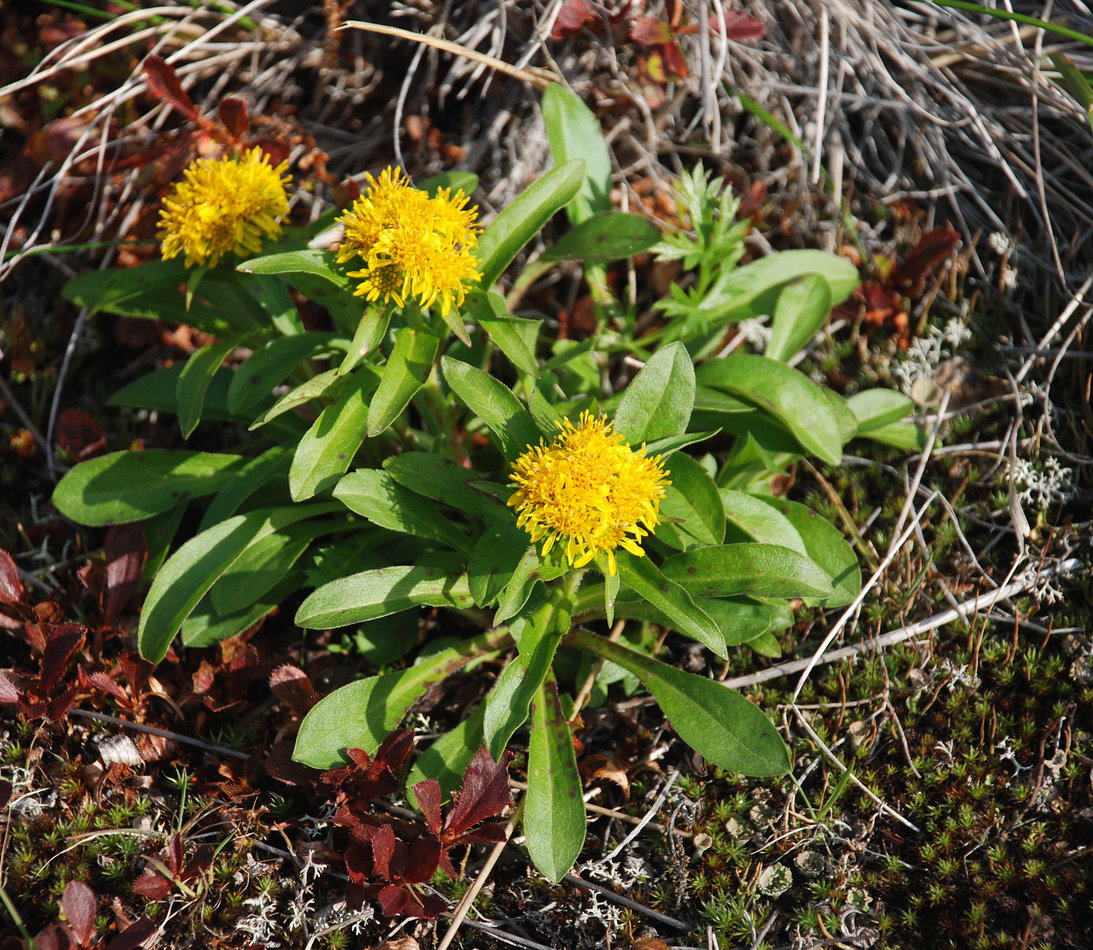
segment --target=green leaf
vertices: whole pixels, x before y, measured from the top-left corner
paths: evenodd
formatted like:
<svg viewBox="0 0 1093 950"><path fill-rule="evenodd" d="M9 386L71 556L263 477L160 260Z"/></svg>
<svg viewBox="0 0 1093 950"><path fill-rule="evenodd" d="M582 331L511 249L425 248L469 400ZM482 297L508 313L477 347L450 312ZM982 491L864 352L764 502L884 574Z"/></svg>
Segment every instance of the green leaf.
<svg viewBox="0 0 1093 950"><path fill-rule="evenodd" d="M805 544L793 523L786 517L766 503L762 495L727 489L720 489L720 497L727 520L749 539L760 543L777 545L791 549L803 555L807 555ZM738 540L730 534L730 540Z"/></svg>
<svg viewBox="0 0 1093 950"><path fill-rule="evenodd" d="M542 562L534 545L528 545L522 557L506 583L495 614L494 623L499 625L517 615L527 602L530 597L535 584L540 580L544 580L544 569L548 566Z"/></svg>
<svg viewBox="0 0 1093 950"><path fill-rule="evenodd" d="M779 252L722 273L704 299L703 308L710 324L715 325L724 321L773 312L783 286L793 280L809 275L819 275L828 285L832 305L844 301L859 284L858 272L849 260L822 251L809 249L793 249Z"/></svg>
<svg viewBox="0 0 1093 950"><path fill-rule="evenodd" d="M332 487L350 466L361 443L368 411L368 398L376 384L376 373L369 367L361 366L345 378L347 382L330 405L326 406L296 447L289 475L290 492L294 501L304 500Z"/></svg>
<svg viewBox="0 0 1093 950"><path fill-rule="evenodd" d="M242 503L269 482L272 478L287 474L291 459L289 447L282 445L274 445L260 455L246 461L217 493L208 506L197 529L202 531L233 515Z"/></svg>
<svg viewBox="0 0 1093 950"><path fill-rule="evenodd" d="M549 674L557 645L559 641L556 636L540 636L530 656L520 655L518 660L509 662L504 668L484 702L483 740L492 757L497 761L515 733L528 718L530 704ZM540 620L549 624L553 619L553 612L543 611Z"/></svg>
<svg viewBox="0 0 1093 950"><path fill-rule="evenodd" d="M395 344L383 370L381 381L368 408L366 432L369 437L374 437L385 431L406 407L412 398L428 380L440 345L440 340L433 334L403 326L394 332Z"/></svg>
<svg viewBox="0 0 1093 950"><path fill-rule="evenodd" d="M614 418L615 427L633 446L686 433L695 399L695 369L686 348L680 343L674 343L660 349L633 379L624 391Z"/></svg>
<svg viewBox="0 0 1093 950"><path fill-rule="evenodd" d="M696 606L705 612L719 628L726 646L738 645L767 631L772 626L774 605L742 598L724 599L705 597L694 595L693 599ZM624 590L616 603L618 615L631 619L644 620L671 627L671 621L660 611L647 602Z"/></svg>
<svg viewBox="0 0 1093 950"><path fill-rule="evenodd" d="M141 528L145 538L148 552L141 574L141 585L150 585L168 555L186 509L180 504L169 510L141 522Z"/></svg>
<svg viewBox="0 0 1093 950"><path fill-rule="evenodd" d="M668 437L656 440L647 444L646 449L648 455L660 455L669 456L684 448L707 440L719 434L720 429L713 429L705 431L685 433L681 435Z"/></svg>
<svg viewBox="0 0 1093 950"><path fill-rule="evenodd" d="M560 210L578 193L584 180L584 160L575 160L558 166L536 181L498 216L485 230L480 237L477 249L482 288L488 290L524 245Z"/></svg>
<svg viewBox="0 0 1093 950"><path fill-rule="evenodd" d="M479 323L502 352L518 370L534 378L539 378L539 367L534 354L536 341L543 321L519 318L508 313L503 299L497 294L491 293L473 293L467 297L464 309L471 319Z"/></svg>
<svg viewBox="0 0 1093 950"><path fill-rule="evenodd" d="M725 536L725 512L717 486L705 468L685 453L677 453L664 461L671 482L660 505L661 516L679 519L683 522L680 527L704 544L715 545L722 543Z"/></svg>
<svg viewBox="0 0 1093 950"><path fill-rule="evenodd" d="M304 572L294 571L284 577L259 599L238 611L224 615L213 606L208 595L202 599L183 623L180 629L180 638L185 646L196 648L207 647L245 631L260 621L305 583Z"/></svg>
<svg viewBox="0 0 1093 950"><path fill-rule="evenodd" d="M511 522L488 526L473 549L468 566L468 580L470 590L477 606L488 606L507 587L528 549L528 534Z"/></svg>
<svg viewBox="0 0 1093 950"><path fill-rule="evenodd" d="M666 577L686 586L697 595L712 597L734 596L744 594L757 597L784 598L819 598L831 596L832 587L824 571L807 557L783 546L755 543L738 543L696 549L672 556L663 563L662 570Z"/></svg>
<svg viewBox="0 0 1093 950"><path fill-rule="evenodd" d="M303 273L320 278L352 294L353 281L345 276L336 268L336 252L308 248L308 249L270 254L250 259L238 265L236 269L241 272L251 274L268 274L275 275Z"/></svg>
<svg viewBox="0 0 1093 950"><path fill-rule="evenodd" d="M549 401L544 394L544 390L550 391L558 383L552 373L548 373L540 378L538 387L532 390L528 399L528 408L536 425L540 432L557 434L560 430L565 417L559 409Z"/></svg>
<svg viewBox="0 0 1093 950"><path fill-rule="evenodd" d="M861 575L859 563L854 550L836 527L804 505L786 499L760 496L759 501L772 509L793 526L802 542L803 552L827 574L835 593L814 602L826 607L838 607L851 603L861 590Z"/></svg>
<svg viewBox="0 0 1093 950"><path fill-rule="evenodd" d="M858 421L858 434L863 435L901 420L913 412L914 404L910 398L896 391L882 388L874 388L856 393L847 399L847 405Z"/></svg>
<svg viewBox="0 0 1093 950"><path fill-rule="evenodd" d="M388 307L378 308L370 305L360 317L345 357L337 369L338 375L346 375L378 348L386 335L390 323L391 311Z"/></svg>
<svg viewBox="0 0 1093 950"><path fill-rule="evenodd" d="M329 629L363 622L420 606L448 607L455 609L471 608L473 604L465 575L452 575L435 568L399 565L365 571L324 584L307 597L298 609L294 622L305 629Z"/></svg>
<svg viewBox="0 0 1093 950"><path fill-rule="evenodd" d="M299 505L287 508L261 509L235 516L193 537L172 554L156 576L145 602L138 631L138 644L141 655L157 664L165 656L172 640L186 618L210 588L250 544L296 521L330 511L332 505Z"/></svg>
<svg viewBox="0 0 1093 950"><path fill-rule="evenodd" d="M292 298L287 284L277 277L252 275L244 280L244 286L250 296L254 298L267 315L270 326L283 336L290 336L304 333L305 329L299 311Z"/></svg>
<svg viewBox="0 0 1093 950"><path fill-rule="evenodd" d="M496 649L501 638L494 632L442 651L405 670L356 681L336 690L318 702L307 714L301 724L293 754L294 760L323 771L344 764L344 751L349 748L361 748L372 755L390 732L398 726L409 708L432 683L438 682L483 656L483 650Z"/></svg>
<svg viewBox="0 0 1093 950"><path fill-rule="evenodd" d="M919 424L911 422L894 422L872 429L862 434L866 438L903 450L911 452L919 452L925 450L930 442L930 434L928 430Z"/></svg>
<svg viewBox="0 0 1093 950"><path fill-rule="evenodd" d="M1073 95L1077 98L1085 111L1089 121L1093 126L1093 88L1083 72L1066 56L1061 53L1050 53L1049 57Z"/></svg>
<svg viewBox="0 0 1093 950"><path fill-rule="evenodd" d="M439 541L461 551L469 551L470 542L465 533L454 525L427 499L401 486L386 472L374 469L359 469L339 479L333 495L352 511L363 516L376 525L398 532Z"/></svg>
<svg viewBox="0 0 1093 950"><path fill-rule="evenodd" d="M654 246L660 240L660 233L648 219L639 214L607 211L600 211L582 221L544 251L538 260L545 261L567 259L606 262L633 256L643 252Z"/></svg>
<svg viewBox="0 0 1093 950"><path fill-rule="evenodd" d="M227 336L244 329L253 329L268 324L268 318L256 300L224 274L206 272L200 286L192 297L179 292L178 285L188 285L197 272L178 271L172 262L151 261L123 272L101 272L108 278L103 297L87 304L93 309L124 315L184 323L198 328L214 336Z"/></svg>
<svg viewBox="0 0 1093 950"><path fill-rule="evenodd" d="M567 639L575 646L611 661L637 675L651 692L681 738L714 765L750 776L778 775L787 772L791 765L787 748L777 731L761 710L737 693L708 678L684 672L578 628Z"/></svg>
<svg viewBox="0 0 1093 950"><path fill-rule="evenodd" d="M173 291L187 280L187 270L182 259L176 258L169 261L149 261L137 267L90 271L79 275L66 283L62 291L62 297L81 307L88 307L93 313L101 311L116 312L111 309L116 305L124 306L126 301L134 297L169 289Z"/></svg>
<svg viewBox="0 0 1093 950"><path fill-rule="evenodd" d="M177 388L177 397L179 421L183 437L188 438L196 428L201 418L206 392L214 375L224 360L237 345L239 339L235 338L227 341L202 347L193 353L183 366L178 379Z"/></svg>
<svg viewBox="0 0 1093 950"><path fill-rule="evenodd" d="M268 409L256 418L248 428L253 430L269 423L280 415L300 407L321 396L332 398L341 392L345 378L339 374L338 369L330 369L312 377L282 396ZM379 375L369 367L363 367L357 372L374 374L373 384L378 385Z"/></svg>
<svg viewBox="0 0 1093 950"><path fill-rule="evenodd" d="M318 357L332 350L331 342L338 338L335 334L326 332L307 332L296 335L279 337L267 342L244 361L232 375L227 395L227 406L232 413L242 413L269 397L272 389L283 382L302 361Z"/></svg>
<svg viewBox="0 0 1093 950"><path fill-rule="evenodd" d="M746 599L717 599L696 596L695 601L717 624L725 640L726 646L734 646L751 640L766 633L773 626L773 613L776 608L771 605Z"/></svg>
<svg viewBox="0 0 1093 950"><path fill-rule="evenodd" d="M579 191L568 205L567 210L571 223L577 225L589 218L593 213L611 211L611 159L599 122L589 108L570 90L560 84L551 84L544 90L541 107L552 156L557 165L582 159L585 166L584 178Z"/></svg>
<svg viewBox="0 0 1093 950"><path fill-rule="evenodd" d="M212 607L220 614L227 615L242 610L259 601L290 572L299 558L307 549L316 535L330 529L329 525L305 524L284 529L257 539L243 550L239 556L223 573L210 590L209 597Z"/></svg>
<svg viewBox="0 0 1093 950"><path fill-rule="evenodd" d="M582 785L575 758L572 735L562 710L555 682L552 677L539 688L534 704L528 758L528 790L526 794L523 824L529 855L537 868L550 882L557 883L568 873L584 845L586 826Z"/></svg>
<svg viewBox="0 0 1093 950"><path fill-rule="evenodd" d="M65 474L54 491L52 501L63 515L82 525L101 526L147 519L199 497L211 494L220 489L243 463L242 456L151 449L143 451L126 451L113 453L81 463Z"/></svg>
<svg viewBox="0 0 1093 950"><path fill-rule="evenodd" d="M604 577L604 616L609 626L614 625L615 609L621 588L621 577L617 572L614 576L608 572Z"/></svg>
<svg viewBox="0 0 1093 950"><path fill-rule="evenodd" d="M760 655L768 658L776 659L782 656L781 649L778 639L772 633L768 631L748 640L747 646Z"/></svg>
<svg viewBox="0 0 1093 950"><path fill-rule="evenodd" d="M541 435L530 414L511 391L502 383L475 367L448 357L442 357L441 366L446 383L465 405L488 426L495 436L506 459L512 462L529 447L539 443Z"/></svg>
<svg viewBox="0 0 1093 950"><path fill-rule="evenodd" d="M336 252L308 248L260 256L242 263L236 268L244 273L284 275L308 299L328 309L339 327L350 335L356 328L364 310L363 302L354 296L357 281L349 277L336 265Z"/></svg>
<svg viewBox="0 0 1093 950"><path fill-rule="evenodd" d="M305 273L296 273L291 276L291 282L300 293L315 305L326 308L331 315L335 324L344 336L353 337L362 319L367 319L368 310L360 297L354 295L354 279L341 277L336 284L324 278Z"/></svg>
<svg viewBox="0 0 1093 950"><path fill-rule="evenodd" d="M702 643L719 656L726 657L727 653L723 636L715 623L693 600L688 588L663 574L647 557L636 557L620 549L616 554L619 573L624 583L633 591L664 614L677 631Z"/></svg>
<svg viewBox="0 0 1093 950"><path fill-rule="evenodd" d="M480 479L476 473L439 456L424 452L409 451L387 458L383 464L385 471L404 488L467 513L492 520L503 519L511 523L511 518L506 507L472 485Z"/></svg>
<svg viewBox="0 0 1093 950"><path fill-rule="evenodd" d="M171 366L155 370L136 379L113 394L107 401L111 406L128 406L178 414L178 382L186 363L178 363ZM233 373L225 368L220 368L214 372L205 394L203 412L205 419L231 420L232 416L227 407L227 394Z"/></svg>
<svg viewBox="0 0 1093 950"><path fill-rule="evenodd" d="M771 320L771 338L765 349L765 355L770 359L786 362L811 341L828 316L832 308L831 287L827 280L819 274L807 274L789 283L781 290Z"/></svg>
<svg viewBox="0 0 1093 950"><path fill-rule="evenodd" d="M830 464L840 464L842 456L842 441L838 420L822 389L801 372L776 361L763 357L738 353L723 359L713 360L701 366L697 373L698 382L742 396L764 409L789 430L802 447Z"/></svg>
<svg viewBox="0 0 1093 950"><path fill-rule="evenodd" d="M78 276L66 284L62 294L79 306L86 306L94 313L99 311L183 323L197 327L215 336L229 335L235 330L265 325L270 322L258 302L241 288L225 281L225 275L205 272L197 294L191 299L177 290L180 285L187 285L197 272L186 268L181 257L168 261L150 261L136 267L92 272Z"/></svg>
<svg viewBox="0 0 1093 950"><path fill-rule="evenodd" d="M738 415L745 419L749 419L757 414L755 407L745 401L729 395L709 386L698 384L696 388L695 401L695 409L715 415Z"/></svg>
<svg viewBox="0 0 1093 950"><path fill-rule="evenodd" d="M839 432L841 441L843 445L849 442L857 435L858 429L857 418L848 406L846 398L831 389L823 388L822 391L835 417Z"/></svg>

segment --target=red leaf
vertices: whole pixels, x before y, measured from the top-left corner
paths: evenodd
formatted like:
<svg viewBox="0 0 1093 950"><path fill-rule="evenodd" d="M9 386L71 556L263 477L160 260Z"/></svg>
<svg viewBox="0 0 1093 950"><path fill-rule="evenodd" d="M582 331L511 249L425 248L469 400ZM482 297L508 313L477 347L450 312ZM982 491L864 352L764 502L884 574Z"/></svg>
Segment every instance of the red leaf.
<svg viewBox="0 0 1093 950"><path fill-rule="evenodd" d="M673 42L658 47L656 52L651 55L651 60L659 55L661 68L665 77L662 81L673 82L683 81L689 74L689 67L682 50L677 43Z"/></svg>
<svg viewBox="0 0 1093 950"><path fill-rule="evenodd" d="M203 659L200 664L198 669L192 674L192 688L194 693L198 695L203 695L209 692L212 688L215 682L216 670L208 661Z"/></svg>
<svg viewBox="0 0 1093 950"><path fill-rule="evenodd" d="M162 900L170 894L173 888L173 884L161 875L149 871L142 874L133 884L133 892L138 895L153 900Z"/></svg>
<svg viewBox="0 0 1093 950"><path fill-rule="evenodd" d="M275 668L270 677L270 688L277 698L299 716L303 716L317 700L317 695L306 673L292 665L286 664Z"/></svg>
<svg viewBox="0 0 1093 950"><path fill-rule="evenodd" d="M439 868L450 880L458 880L459 874L453 866L448 855L447 851L442 849L439 861Z"/></svg>
<svg viewBox="0 0 1093 950"><path fill-rule="evenodd" d="M439 783L431 779L426 779L414 785L413 790L429 831L438 836L441 832L441 818L440 807L442 791Z"/></svg>
<svg viewBox="0 0 1093 950"><path fill-rule="evenodd" d="M8 674L4 672L0 672L0 704L9 705L13 705L18 703L21 695L19 688L9 679Z"/></svg>
<svg viewBox="0 0 1093 950"><path fill-rule="evenodd" d="M25 593L14 561L6 550L0 549L0 603L15 605L23 605L25 601Z"/></svg>
<svg viewBox="0 0 1093 950"><path fill-rule="evenodd" d="M377 896L382 912L389 917L418 917L423 916L420 903L408 889L401 886L391 885L382 889Z"/></svg>
<svg viewBox="0 0 1093 950"><path fill-rule="evenodd" d="M563 40L580 32L586 23L598 22L600 18L594 6L587 0L565 0L554 23L551 33L551 40Z"/></svg>
<svg viewBox="0 0 1093 950"><path fill-rule="evenodd" d="M900 290L911 297L917 297L923 292L926 280L930 273L950 256L961 238L958 232L946 226L931 230L922 235L905 259L889 276L887 285Z"/></svg>
<svg viewBox="0 0 1093 950"><path fill-rule="evenodd" d="M78 691L78 686L74 683L70 688L66 690L61 694L51 699L47 705L44 712L45 717L50 721L55 722L61 719L68 711L74 702Z"/></svg>
<svg viewBox="0 0 1093 950"><path fill-rule="evenodd" d="M87 460L102 453L106 447L105 438L97 421L88 413L82 410L66 409L59 415L57 427L57 445L72 460L76 462Z"/></svg>
<svg viewBox="0 0 1093 950"><path fill-rule="evenodd" d="M91 685L107 693L120 701L128 703L128 698L125 692L117 683L113 678L104 673L98 672L87 674L81 665L80 669L83 674L86 683ZM82 682L81 687L86 686Z"/></svg>
<svg viewBox="0 0 1093 950"><path fill-rule="evenodd" d="M196 850L192 859L186 862L184 869L179 876L181 880L187 881L205 872L211 867L215 852L215 848L211 845L202 845Z"/></svg>
<svg viewBox="0 0 1093 950"><path fill-rule="evenodd" d="M36 950L67 950L73 946L71 939L68 934L57 925L50 925L39 933L35 939Z"/></svg>
<svg viewBox="0 0 1093 950"><path fill-rule="evenodd" d="M353 843L346 850L344 856L347 872L351 882L360 885L367 884L372 878L374 867L371 848L358 843Z"/></svg>
<svg viewBox="0 0 1093 950"><path fill-rule="evenodd" d="M50 629L42 661L42 675L38 690L41 696L45 696L60 681L69 660L84 645L86 630L82 625L74 623L66 623L54 626Z"/></svg>
<svg viewBox="0 0 1093 950"><path fill-rule="evenodd" d="M723 16L724 32L728 39L735 40L752 39L762 37L765 33L765 25L757 19L741 11L733 10L725 12ZM712 16L708 20L711 31L721 32L721 24L718 17Z"/></svg>
<svg viewBox="0 0 1093 950"><path fill-rule="evenodd" d="M503 752L499 763L495 763L484 746L476 753L467 770L462 791L458 796L455 805L447 815L444 835L446 842L454 840L465 831L482 820L497 814L513 803L507 780L507 767L513 757L513 753L507 750Z"/></svg>
<svg viewBox="0 0 1093 950"><path fill-rule="evenodd" d="M390 826L385 824L378 827L372 835L371 840L373 854L374 874L386 880L391 880L391 874L390 865L395 853L395 838L393 830Z"/></svg>
<svg viewBox="0 0 1093 950"><path fill-rule="evenodd" d="M113 526L107 531L105 539L106 569L106 589L102 609L106 623L112 623L127 603L139 583L147 553L147 546L143 531L138 523Z"/></svg>
<svg viewBox="0 0 1093 950"><path fill-rule="evenodd" d="M198 119L198 111L181 85L174 68L157 55L152 54L144 59L143 68L151 89L156 96L184 115L187 119L194 120Z"/></svg>
<svg viewBox="0 0 1093 950"><path fill-rule="evenodd" d="M413 917L427 919L435 917L449 909L447 903L437 898L418 894L408 888L392 885L382 889L377 896L382 912L389 917Z"/></svg>
<svg viewBox="0 0 1093 950"><path fill-rule="evenodd" d="M106 945L105 950L134 950L146 942L156 933L157 927L154 921L147 917L142 917L133 922Z"/></svg>
<svg viewBox="0 0 1093 950"><path fill-rule="evenodd" d="M246 103L241 98L234 96L228 96L220 101L218 108L218 114L221 121L235 140L241 139L249 131L250 123Z"/></svg>
<svg viewBox="0 0 1093 950"><path fill-rule="evenodd" d="M440 841L432 835L426 835L419 838L411 845L405 868L402 875L403 879L409 883L423 883L428 881L433 877L440 863L441 847Z"/></svg>
<svg viewBox="0 0 1093 950"><path fill-rule="evenodd" d="M459 845L480 842L497 843L506 840L505 825L504 821L490 821L482 824L460 835L458 841Z"/></svg>
<svg viewBox="0 0 1093 950"><path fill-rule="evenodd" d="M168 867L175 876L180 876L183 868L184 854L184 846L180 835L176 833L168 841L166 854Z"/></svg>
<svg viewBox="0 0 1093 950"><path fill-rule="evenodd" d="M73 880L67 884L60 901L68 924L81 947L88 946L94 937L95 931L96 899L94 891L87 885L80 881Z"/></svg>
<svg viewBox="0 0 1093 950"><path fill-rule="evenodd" d="M412 748L414 735L410 730L396 730L387 737L376 752L372 770L383 769L394 773L399 771Z"/></svg>
<svg viewBox="0 0 1093 950"><path fill-rule="evenodd" d="M653 16L642 16L632 24L630 31L630 38L640 44L647 46L672 43L675 38L670 24Z"/></svg>
<svg viewBox="0 0 1093 950"><path fill-rule="evenodd" d="M154 664L135 653L125 652L118 658L123 672L133 692L138 693L143 689L155 668Z"/></svg>

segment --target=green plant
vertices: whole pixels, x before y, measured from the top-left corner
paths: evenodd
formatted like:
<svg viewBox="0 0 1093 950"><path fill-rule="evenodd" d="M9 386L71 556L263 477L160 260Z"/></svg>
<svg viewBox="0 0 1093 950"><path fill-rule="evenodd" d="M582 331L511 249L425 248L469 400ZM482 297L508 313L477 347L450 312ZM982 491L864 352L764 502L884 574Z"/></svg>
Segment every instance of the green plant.
<svg viewBox="0 0 1093 950"><path fill-rule="evenodd" d="M445 175L417 189L389 168L340 219L347 235L338 253L309 246L333 214L303 229L276 222L283 171L250 151L243 161L194 170L166 203L162 228L168 260L75 278L65 295L90 309L189 323L215 338L181 366L155 372L124 387L114 402L176 414L185 437L208 421L239 438L236 452L121 451L75 466L58 485L53 501L70 518L90 526L141 521L147 543L148 593L137 634L143 656L161 661L178 633L186 646L205 646L248 629L298 589L310 589L294 620L307 630L350 626L395 642L383 655L390 671L351 683L317 702L301 724L294 756L314 768L335 769L351 748L373 754L429 685L493 657L504 667L481 707L419 756L409 782L435 778L449 795L479 747L498 760L518 729L530 727L524 829L531 858L551 881L566 874L584 842L585 820L572 737L573 706L555 668L556 657L575 650L602 660L651 691L681 737L722 770L762 776L788 770L788 750L766 715L748 700L706 677L680 671L650 654L645 625L660 624L726 658L732 646L777 654L776 632L793 623L792 602L832 607L850 604L862 586L856 555L836 527L774 491L790 467L808 455L837 466L846 442L862 435L900 446L921 445L921 430L903 421L911 401L882 389L842 399L788 364L858 280L849 262L816 251L790 251L741 265L743 232L731 196L699 166L681 179L678 193L693 231L660 238L647 220L611 211L607 146L587 135L595 119L573 95L551 86L543 102L553 152L587 156L558 164L482 231L466 206L471 176ZM579 259L595 283L597 333L581 342L549 339L541 319L514 315L493 286L524 245L563 209L572 227L540 260ZM660 329L636 338L634 314L611 296L604 263L650 249L698 271L690 290L673 288ZM451 612L453 639L428 645L410 666L402 665L416 638L399 639L397 624L425 606ZM766 313L772 320L765 354L716 354L730 324ZM328 309L331 329L306 330L291 291ZM194 536L175 539L187 507L202 509ZM619 619L633 621L617 643L594 631ZM614 394L625 356L644 365ZM178 822L184 819L188 776L181 774ZM211 210L220 208L237 227L226 234ZM222 365L241 346L251 353L233 368Z"/></svg>

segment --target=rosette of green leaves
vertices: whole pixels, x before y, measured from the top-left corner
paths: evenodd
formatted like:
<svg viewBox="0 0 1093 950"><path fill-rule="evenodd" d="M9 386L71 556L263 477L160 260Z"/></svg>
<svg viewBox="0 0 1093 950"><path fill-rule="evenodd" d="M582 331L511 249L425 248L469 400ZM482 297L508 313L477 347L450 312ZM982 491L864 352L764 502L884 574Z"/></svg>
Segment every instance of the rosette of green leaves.
<svg viewBox="0 0 1093 950"><path fill-rule="evenodd" d="M480 365L506 366L509 374L533 381L539 374L539 321L513 315L492 288L499 275L551 217L572 202L586 183L583 159L564 162L534 183L484 231L478 247L483 285L444 317L417 309L367 306L333 252L308 245L333 223L333 211L308 229L291 228L263 255L234 267L186 269L180 259L81 275L66 285L65 297L89 310L187 324L214 338L182 363L140 377L113 395L112 404L176 415L186 439L205 424L227 451L120 451L75 466L59 483L53 499L64 515L91 527L139 520L149 546L144 580L151 584L140 621L139 646L146 658L162 660L177 633L187 646L205 646L253 626L298 589L312 589L339 575L344 562L380 569L407 563L443 545L447 552L463 554L496 513L491 494L469 489L461 496L480 495L467 520L433 519L417 502L398 506L397 453L417 469L414 481L450 464L461 453L464 421L449 414L435 368L446 350ZM569 232L548 257L601 261L647 249L659 238L654 227L638 215L602 214ZM371 492L393 502L386 519L370 520L354 511ZM425 182L424 188L475 189L475 176L457 172ZM298 301L327 312L331 329L308 329ZM197 514L193 536L179 535L187 509ZM351 468L374 471L345 479ZM416 593L410 600L423 604L430 595ZM422 518L432 529L416 531Z"/></svg>

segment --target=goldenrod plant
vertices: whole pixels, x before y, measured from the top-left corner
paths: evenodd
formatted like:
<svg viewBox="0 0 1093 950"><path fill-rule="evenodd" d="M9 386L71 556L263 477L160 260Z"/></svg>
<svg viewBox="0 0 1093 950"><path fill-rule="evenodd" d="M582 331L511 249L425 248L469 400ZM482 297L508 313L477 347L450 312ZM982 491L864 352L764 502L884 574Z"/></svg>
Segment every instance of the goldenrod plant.
<svg viewBox="0 0 1093 950"><path fill-rule="evenodd" d="M697 641L719 658L744 644L769 655L797 609L848 604L862 584L855 553L836 527L774 490L794 463L807 456L837 466L845 443L862 435L910 446L921 443L906 396L882 390L837 396L789 364L858 281L849 262L817 251L789 251L747 263L731 196L699 166L682 178L678 191L685 229L662 235L647 219L611 209L610 162L590 111L560 86L544 92L544 115L557 164L484 228L472 203L474 176L455 173L415 186L400 168L369 175L359 200L301 229L287 224L287 169L255 151L197 162L163 202L161 261L76 278L66 288L69 299L94 310L185 322L214 338L181 365L158 370L123 387L113 402L177 415L184 436L214 425L239 446L233 451L123 451L78 464L58 485L53 501L69 517L88 526L141 521L150 548L138 647L156 663L175 645L200 648L243 632L302 590L294 622L306 630L347 628L390 640L384 672L345 685L316 703L301 724L294 756L315 769L336 769L350 748L372 756L429 686L490 661L502 670L481 704L419 756L410 781L435 778L449 795L482 746L497 762L520 729L528 729L523 831L531 858L551 881L566 874L585 841L585 819L574 747L573 657L603 659L604 685L624 676L650 690L678 734L717 767L750 775L779 775L790 768L788 749L764 710L711 678L678 670L651 655L651 626ZM561 260L581 261L594 295L596 330L584 341L555 339L543 314L511 312L502 290L505 273L524 247L562 210L571 227L527 268L537 273ZM613 296L606 264L652 252L697 272L671 291L656 329L639 335L633 304ZM402 641L397 625L427 606L449 617L440 642ZM766 353L721 350L734 323L768 316ZM297 302L302 297L327 310L328 326L305 327ZM337 250L311 244L337 222L344 235Z"/></svg>

